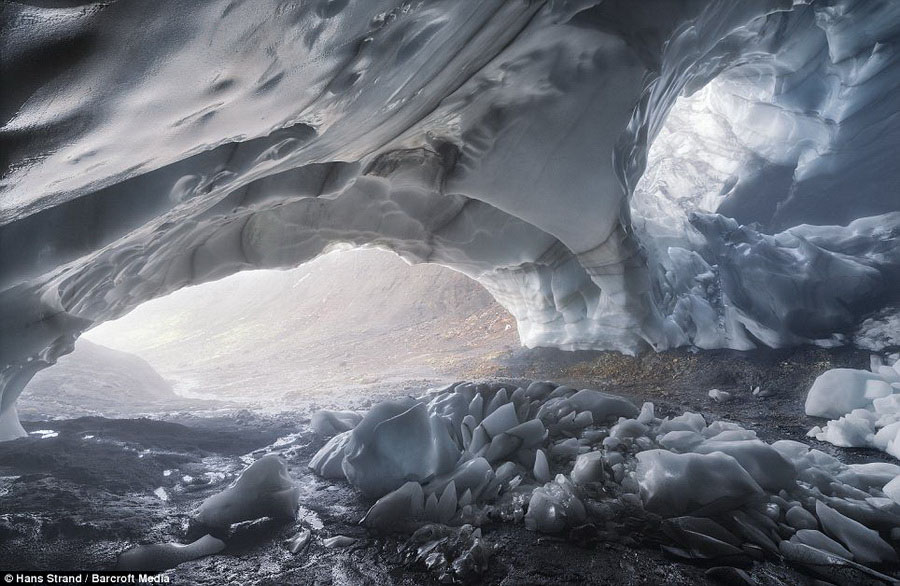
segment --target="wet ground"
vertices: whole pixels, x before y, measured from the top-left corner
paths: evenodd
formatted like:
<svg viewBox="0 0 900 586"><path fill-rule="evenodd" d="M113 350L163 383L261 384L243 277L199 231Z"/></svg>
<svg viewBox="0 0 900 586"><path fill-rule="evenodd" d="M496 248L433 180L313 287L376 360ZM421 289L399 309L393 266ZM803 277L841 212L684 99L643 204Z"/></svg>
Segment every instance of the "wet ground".
<svg viewBox="0 0 900 586"><path fill-rule="evenodd" d="M110 569L118 553L134 544L185 541L198 536L190 512L208 496L225 488L248 462L264 451L282 454L301 490L301 515L296 522L263 521L239 526L220 555L186 563L168 572L173 584L437 584L439 575L410 557L406 534L387 536L369 534L357 523L370 505L347 484L322 480L310 474L305 465L326 440L309 429L309 414L315 406L306 404L284 412L255 412L230 408L156 414L153 419L110 420L99 417L23 422L31 437L0 445L0 565L5 569ZM542 379L607 390L656 403L658 414L679 414L687 409L701 413L709 419L729 419L755 429L766 440L786 438L808 441L804 433L817 422L802 415L805 393L815 376L830 367L865 367L869 356L863 352L803 348L791 351L693 353L680 351L629 358L617 354L523 350L496 357L491 378ZM642 518L613 538L585 530L561 537L548 537L527 531L523 525L490 520L482 527L484 539L495 550L479 584L710 584L704 568L665 558L651 520ZM782 564L756 564L751 573L758 584L813 584L811 580ZM846 450L813 441L809 442L847 462L884 460L884 454L868 450ZM376 388L381 396L395 396L445 381L415 381ZM328 407L365 408L379 396L333 396ZM313 540L305 551L294 555L285 543L303 527L313 530ZM336 535L360 538L349 548L326 549L321 539ZM719 404L706 395L712 387L734 393L734 400Z"/></svg>

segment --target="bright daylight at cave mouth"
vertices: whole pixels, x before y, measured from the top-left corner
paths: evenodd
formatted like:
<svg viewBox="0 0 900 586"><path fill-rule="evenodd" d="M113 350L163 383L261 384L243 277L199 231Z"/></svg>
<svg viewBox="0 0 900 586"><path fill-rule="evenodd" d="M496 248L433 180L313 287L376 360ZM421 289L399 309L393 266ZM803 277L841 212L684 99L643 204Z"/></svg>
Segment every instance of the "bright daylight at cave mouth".
<svg viewBox="0 0 900 586"><path fill-rule="evenodd" d="M205 2L106 0L10 0L0 5L0 568L5 583L83 583L419 585L425 584L846 585L900 583L900 40L900 3L895 0L210 0Z"/></svg>

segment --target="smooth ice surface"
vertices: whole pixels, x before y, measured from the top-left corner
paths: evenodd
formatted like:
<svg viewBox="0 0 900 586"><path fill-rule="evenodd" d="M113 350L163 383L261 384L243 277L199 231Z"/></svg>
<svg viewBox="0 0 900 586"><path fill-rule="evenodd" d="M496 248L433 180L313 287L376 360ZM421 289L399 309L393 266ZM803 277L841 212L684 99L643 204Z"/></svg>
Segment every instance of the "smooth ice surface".
<svg viewBox="0 0 900 586"><path fill-rule="evenodd" d="M843 515L819 501L816 505L816 512L826 532L844 544L857 560L864 563L896 562L898 558L897 554L892 547L879 536L877 532L867 528L858 522Z"/></svg>
<svg viewBox="0 0 900 586"><path fill-rule="evenodd" d="M459 457L459 448L452 440L448 427L441 418L435 415L430 415L422 403L385 402L380 404L367 413L362 420L350 433L342 466L347 479L370 497L379 497L397 488L409 480L423 482L451 470Z"/></svg>
<svg viewBox="0 0 900 586"><path fill-rule="evenodd" d="M348 431L354 428L362 419L361 415L352 411L340 411L320 410L313 413L311 417L311 426L316 433L330 437L342 432Z"/></svg>
<svg viewBox="0 0 900 586"><path fill-rule="evenodd" d="M3 3L3 69L12 82L0 110L0 149L6 155L0 183L0 440L23 435L11 409L29 377L71 350L74 339L93 325L120 316L145 300L246 269L295 267L336 246L375 246L392 250L411 262L438 262L475 278L515 316L523 344L636 352L691 344L701 348L839 344L855 339L872 347L890 343L900 262L896 148L900 140L900 104L892 98L899 77L897 3L889 0L758 0L519 2L287 2L283 0L183 2L160 0L150 12L140 4Z"/></svg>
<svg viewBox="0 0 900 586"><path fill-rule="evenodd" d="M807 415L828 418L837 418L859 408L863 409L872 407L874 398L892 394L891 386L878 374L865 371L843 368L827 370L815 380L807 396L805 410Z"/></svg>
<svg viewBox="0 0 900 586"><path fill-rule="evenodd" d="M143 545L128 549L119 555L115 570L120 571L161 571L173 568L182 563L217 553L225 549L226 543L210 535L206 535L188 545L172 543Z"/></svg>
<svg viewBox="0 0 900 586"><path fill-rule="evenodd" d="M691 453L678 455L661 449L638 453L637 479L641 487L641 495L648 509L667 515L677 515L692 512L719 512L733 508L761 494L762 490L746 470L731 456L718 452L703 455Z"/></svg>
<svg viewBox="0 0 900 586"><path fill-rule="evenodd" d="M266 517L294 519L296 514L300 490L292 482L283 459L274 455L267 455L257 460L242 472L238 479L224 491L208 498L200 505L195 519L208 526L226 529L235 523Z"/></svg>

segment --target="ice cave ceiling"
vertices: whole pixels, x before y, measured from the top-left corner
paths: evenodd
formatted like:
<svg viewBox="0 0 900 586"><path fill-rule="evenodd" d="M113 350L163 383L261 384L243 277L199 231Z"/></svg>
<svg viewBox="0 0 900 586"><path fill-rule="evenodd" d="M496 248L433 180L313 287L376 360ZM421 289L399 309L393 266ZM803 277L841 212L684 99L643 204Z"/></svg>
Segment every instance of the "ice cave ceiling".
<svg viewBox="0 0 900 586"><path fill-rule="evenodd" d="M523 344L633 352L691 344L704 349L863 341L872 346L896 343L900 239L900 3L893 0L607 0L505 1L409 0L77 2L27 0L0 6L0 72L4 81L0 109L0 328L0 438L20 434L14 402L29 377L68 351L81 331L178 288L249 269L297 267L336 243L390 248L409 261L441 263L477 279L516 317Z"/></svg>

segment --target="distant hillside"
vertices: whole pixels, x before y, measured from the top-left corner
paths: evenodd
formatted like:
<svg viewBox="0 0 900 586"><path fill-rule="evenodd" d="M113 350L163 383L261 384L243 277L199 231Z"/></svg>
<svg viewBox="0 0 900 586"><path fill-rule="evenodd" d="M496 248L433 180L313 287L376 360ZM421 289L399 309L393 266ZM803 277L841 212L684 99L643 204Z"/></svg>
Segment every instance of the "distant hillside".
<svg viewBox="0 0 900 586"><path fill-rule="evenodd" d="M120 415L139 412L179 401L170 384L142 358L129 353L111 349L82 338L77 341L74 352L61 358L56 365L41 371L28 383L18 403L18 409L21 415L26 418L31 415L52 416L60 414L71 416L91 414Z"/></svg>
<svg viewBox="0 0 900 586"><path fill-rule="evenodd" d="M409 265L392 253L370 249L328 254L295 270L244 272L217 282L181 290L167 297L146 303L122 319L99 326L85 335L92 340L142 356L166 377L178 381L177 391L205 396L261 396L300 393L347 384L368 384L383 378L452 376L459 367L478 357L519 346L514 319L477 283L460 273L435 265Z"/></svg>

